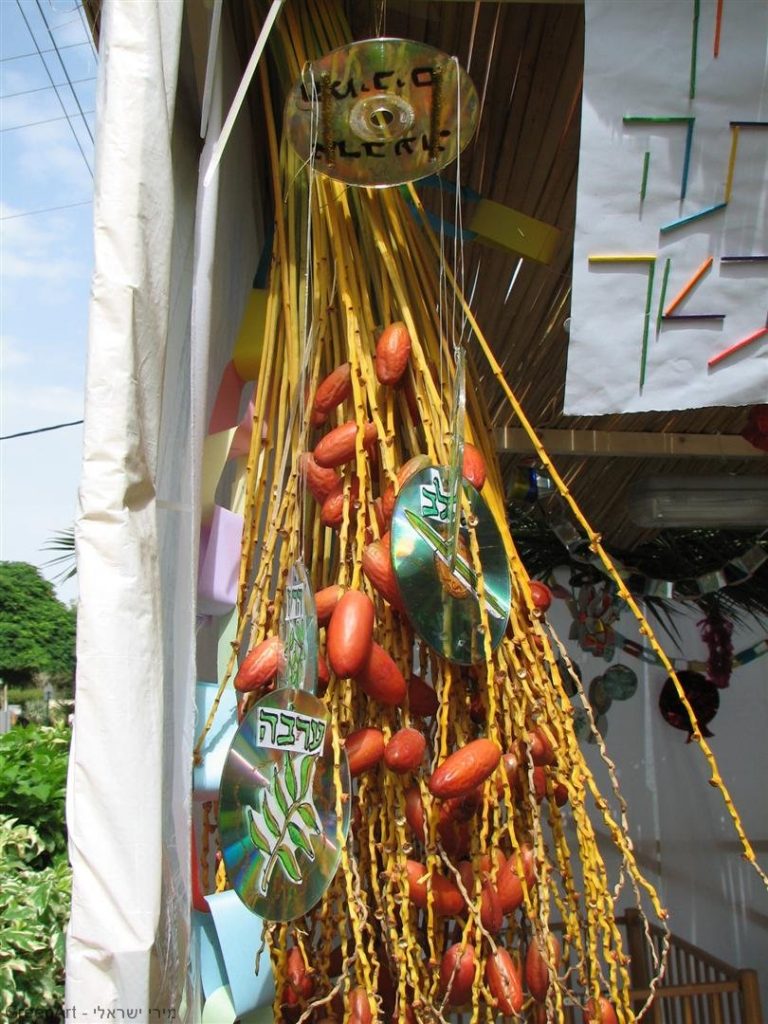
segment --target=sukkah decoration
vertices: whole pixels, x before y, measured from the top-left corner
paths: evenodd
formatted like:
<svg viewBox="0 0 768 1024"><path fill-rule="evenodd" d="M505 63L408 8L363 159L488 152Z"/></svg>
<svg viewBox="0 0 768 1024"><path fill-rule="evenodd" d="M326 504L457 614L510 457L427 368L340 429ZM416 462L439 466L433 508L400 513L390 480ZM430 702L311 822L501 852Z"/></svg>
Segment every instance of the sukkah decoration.
<svg viewBox="0 0 768 1024"><path fill-rule="evenodd" d="M660 530L654 538L630 551L610 550L610 557L632 595L644 598L651 608L664 612L671 610L673 601L694 605L706 613L715 605L730 618L753 616L759 619L768 616L768 541L764 532L750 534L726 529ZM527 571L533 577L546 578L558 568L565 567L571 571L573 586L598 582L611 576L576 528L561 502L556 499L545 505L522 505L517 499L507 506L508 521Z"/></svg>
<svg viewBox="0 0 768 1024"><path fill-rule="evenodd" d="M316 74L311 60L346 44L348 37L339 8L327 0L287 4L273 36L273 57L285 96L300 81L316 103L307 161L278 139L273 86L262 63L260 69L277 227L247 477L237 639L220 691L235 681L244 727L265 705L286 652L283 611L294 566L305 565L318 623L317 690L325 709L332 779L313 794L314 811L333 795L340 866L320 900L294 921L276 920L264 933L276 980L275 1019L297 1021L444 1021L461 1006L472 1022L524 1013L532 1020L562 1021L566 1004L582 1006L585 1021L628 1022L643 1016L631 1002L627 955L616 919L623 899L663 922L667 914L634 857L623 798L579 676L547 622L506 524L502 487L477 377L463 342L470 330L542 460L664 665L675 675L638 607L537 440L462 295L460 252L449 265L425 217L417 220L397 189L354 188L321 173L318 145L343 159L323 112L335 92L362 94L372 84L353 71L337 82ZM232 791L231 807L240 809L239 844L257 867L266 855L279 885L306 868L321 828L316 812L286 845L281 838L311 789L299 752L278 781L257 757L263 795ZM610 801L599 791L575 735L569 691L578 690L614 787ZM442 637L454 636L451 621L469 608L466 645L439 645L413 593L446 619ZM622 866L614 886L599 849L588 801L607 831ZM415 135L441 140L440 69L431 67L431 120ZM700 730L693 727L751 862L754 855ZM494 564L484 561L482 529L492 523L500 542ZM406 64L378 70L411 82L416 69ZM649 941L654 970L651 999L663 971L663 960ZM222 864L217 888L244 884ZM502 629L495 627L504 579L509 588ZM408 544L417 552L417 536L430 552L410 563ZM286 846L294 856L276 867L273 854ZM272 895L261 867L256 887ZM466 360L466 415L460 396ZM197 748L216 715L214 703Z"/></svg>
<svg viewBox="0 0 768 1024"><path fill-rule="evenodd" d="M581 649L597 657L601 657L610 663L615 655L615 633L613 624L620 618L622 602L617 599L616 590L612 582L605 582L601 585L585 584L579 589L576 599L568 603L574 619L569 636L577 641Z"/></svg>
<svg viewBox="0 0 768 1024"><path fill-rule="evenodd" d="M715 735L706 727L714 718L719 708L720 699L718 687L699 672L682 671L677 674L688 701L695 714L695 721L690 715L679 696L673 680L669 677L664 682L659 699L660 711L665 720L673 727L687 732L689 744L697 728L707 737Z"/></svg>
<svg viewBox="0 0 768 1024"><path fill-rule="evenodd" d="M741 436L759 450L768 451L768 405L763 404L754 406L750 409L746 423Z"/></svg>
<svg viewBox="0 0 768 1024"><path fill-rule="evenodd" d="M699 624L702 639L707 645L709 652L707 667L707 674L709 681L719 688L728 687L733 663L733 646L731 638L733 630L733 623L723 616L720 610L715 606Z"/></svg>

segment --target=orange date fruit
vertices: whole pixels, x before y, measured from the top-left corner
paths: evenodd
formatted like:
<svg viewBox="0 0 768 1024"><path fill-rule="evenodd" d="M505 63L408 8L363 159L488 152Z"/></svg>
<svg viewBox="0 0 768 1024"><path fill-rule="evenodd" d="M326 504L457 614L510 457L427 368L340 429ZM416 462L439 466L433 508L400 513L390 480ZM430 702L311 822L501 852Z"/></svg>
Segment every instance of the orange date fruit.
<svg viewBox="0 0 768 1024"><path fill-rule="evenodd" d="M507 950L499 946L494 953L490 955L486 964L486 981L501 1013L509 1016L519 1014L523 1004L523 988L520 970Z"/></svg>
<svg viewBox="0 0 768 1024"><path fill-rule="evenodd" d="M252 692L260 688L270 681L284 664L283 644L279 637L271 637L262 641L249 651L239 668L234 681L235 688L240 692Z"/></svg>
<svg viewBox="0 0 768 1024"><path fill-rule="evenodd" d="M377 380L384 385L392 386L398 383L406 370L410 356L412 345L410 335L406 326L403 322L396 322L386 326L376 342L375 369Z"/></svg>
<svg viewBox="0 0 768 1024"><path fill-rule="evenodd" d="M345 592L336 605L330 619L327 629L327 657L331 668L337 676L344 678L357 675L364 667L371 651L373 641L372 636L375 612L373 603L366 593L356 590L350 590Z"/></svg>
<svg viewBox="0 0 768 1024"><path fill-rule="evenodd" d="M415 770L421 765L426 748L426 738L414 728L402 728L393 735L385 747L384 760L388 768L398 774L403 774Z"/></svg>
<svg viewBox="0 0 768 1024"><path fill-rule="evenodd" d="M314 425L318 425L324 422L329 412L340 404L350 395L352 387L351 376L351 367L348 362L342 364L329 373L318 386L312 409L312 417Z"/></svg>
<svg viewBox="0 0 768 1024"><path fill-rule="evenodd" d="M384 737L381 731L372 727L368 727L356 731L347 736L344 746L348 760L350 774L355 777L372 768L382 759L384 752Z"/></svg>
<svg viewBox="0 0 768 1024"><path fill-rule="evenodd" d="M371 641L368 655L362 667L356 672L350 674L354 675L367 696L383 704L390 705L399 705L404 702L407 690L405 680L398 666L388 653L377 642Z"/></svg>
<svg viewBox="0 0 768 1024"><path fill-rule="evenodd" d="M501 751L497 744L487 739L479 739L470 742L447 757L435 771L429 781L429 788L433 795L441 799L465 796L488 778L498 765L501 755Z"/></svg>
<svg viewBox="0 0 768 1024"><path fill-rule="evenodd" d="M317 465L323 468L335 468L355 459L358 431L358 425L353 419L331 430L319 440L314 450L314 458ZM364 425L363 432L363 448L370 448L377 439L377 428L374 423L369 422Z"/></svg>

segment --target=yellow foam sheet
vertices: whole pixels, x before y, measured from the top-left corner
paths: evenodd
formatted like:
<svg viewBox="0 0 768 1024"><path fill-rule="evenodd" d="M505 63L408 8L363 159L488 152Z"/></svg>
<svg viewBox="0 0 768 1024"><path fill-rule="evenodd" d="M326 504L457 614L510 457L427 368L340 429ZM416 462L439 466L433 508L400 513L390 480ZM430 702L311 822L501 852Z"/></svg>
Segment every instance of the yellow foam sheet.
<svg viewBox="0 0 768 1024"><path fill-rule="evenodd" d="M232 360L237 372L243 381L255 380L258 375L263 343L267 301L267 291L262 289L252 289L248 297L242 321L235 343Z"/></svg>
<svg viewBox="0 0 768 1024"><path fill-rule="evenodd" d="M560 239L561 232L552 226L521 213L505 205L487 199L483 199L478 203L468 228L477 234L481 240L495 247L506 249L536 261L547 264L553 259Z"/></svg>

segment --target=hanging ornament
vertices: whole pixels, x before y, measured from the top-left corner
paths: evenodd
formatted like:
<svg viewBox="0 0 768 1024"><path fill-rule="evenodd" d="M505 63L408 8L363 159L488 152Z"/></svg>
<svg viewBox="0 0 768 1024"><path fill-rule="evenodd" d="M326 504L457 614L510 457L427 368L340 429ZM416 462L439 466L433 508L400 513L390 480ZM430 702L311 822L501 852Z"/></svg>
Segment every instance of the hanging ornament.
<svg viewBox="0 0 768 1024"><path fill-rule="evenodd" d="M708 679L718 687L723 688L729 685L733 661L733 646L731 640L734 624L724 617L716 606L711 609L706 618L698 623L702 640L707 644L709 651L707 670Z"/></svg>
<svg viewBox="0 0 768 1024"><path fill-rule="evenodd" d="M601 657L608 661L612 661L615 654L615 636L612 624L618 620L622 603L617 597L614 586L609 582L600 586L585 584L579 590L576 602L571 602L571 609L575 620L571 629L570 637L577 640L581 648L596 657Z"/></svg>
<svg viewBox="0 0 768 1024"><path fill-rule="evenodd" d="M617 664L609 667L602 676L602 687L606 695L613 700L626 700L632 697L637 690L638 682L636 673L629 667L621 664Z"/></svg>
<svg viewBox="0 0 768 1024"><path fill-rule="evenodd" d="M356 42L335 50L310 63L288 97L285 113L286 132L291 143L303 160L316 159L316 169L333 178L352 185L392 186L432 175L454 161L473 136L479 113L478 95L471 80L454 59L424 43L396 38L382 38Z"/></svg>
<svg viewBox="0 0 768 1024"><path fill-rule="evenodd" d="M596 715L605 715L610 708L612 701L604 686L604 676L599 676L592 680L589 690L589 700Z"/></svg>
<svg viewBox="0 0 768 1024"><path fill-rule="evenodd" d="M686 697L694 712L701 734L708 738L714 735L707 728L708 723L712 721L718 710L720 701L718 688L700 673L691 671L680 671L677 675ZM688 743L693 736L694 728L687 711L679 697L672 678L668 677L663 685L659 701L659 708L664 719L675 728L688 732Z"/></svg>
<svg viewBox="0 0 768 1024"><path fill-rule="evenodd" d="M325 704L315 695L317 680L317 614L311 587L303 562L297 560L289 570L280 622L280 638L285 656L279 670L280 687L264 695L248 712L234 737L222 773L219 803L219 828L225 867L230 883L248 908L269 921L290 921L310 910L321 898L336 873L349 827L350 774L345 750L334 751L330 718ZM341 783L337 787L335 766Z"/></svg>

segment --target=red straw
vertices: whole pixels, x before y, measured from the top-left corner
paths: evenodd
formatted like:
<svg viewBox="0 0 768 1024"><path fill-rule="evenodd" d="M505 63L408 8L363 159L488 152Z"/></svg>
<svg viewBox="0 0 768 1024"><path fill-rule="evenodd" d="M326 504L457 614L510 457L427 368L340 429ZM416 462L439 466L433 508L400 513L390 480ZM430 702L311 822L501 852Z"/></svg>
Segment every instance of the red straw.
<svg viewBox="0 0 768 1024"><path fill-rule="evenodd" d="M730 355L757 340L763 336L768 334L768 326L761 328L717 354L708 360L708 366L712 367Z"/></svg>

